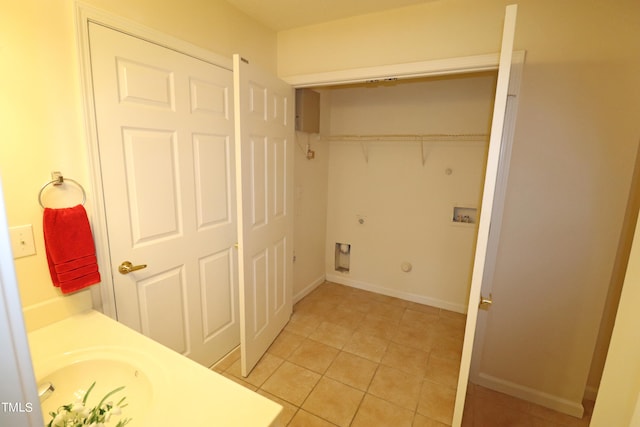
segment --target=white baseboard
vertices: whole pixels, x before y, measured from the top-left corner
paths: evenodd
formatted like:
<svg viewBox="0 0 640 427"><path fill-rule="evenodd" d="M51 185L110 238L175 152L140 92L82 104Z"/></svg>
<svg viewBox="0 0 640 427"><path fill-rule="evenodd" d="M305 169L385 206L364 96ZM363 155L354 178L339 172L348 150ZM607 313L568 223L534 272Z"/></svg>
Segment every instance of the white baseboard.
<svg viewBox="0 0 640 427"><path fill-rule="evenodd" d="M314 290L321 284L325 281L325 275L322 275L309 284L304 288L296 294L293 297L293 304L295 304Z"/></svg>
<svg viewBox="0 0 640 427"><path fill-rule="evenodd" d="M525 400L574 417L582 418L584 413L584 408L581 402L576 402L557 396L553 395L489 375L480 372L474 381L478 385Z"/></svg>
<svg viewBox="0 0 640 427"><path fill-rule="evenodd" d="M343 275L337 274L326 274L326 280L352 287L377 293L398 298L409 301L444 309L465 314L467 311L467 306L438 299L401 291L391 289L381 286L364 282L351 279Z"/></svg>

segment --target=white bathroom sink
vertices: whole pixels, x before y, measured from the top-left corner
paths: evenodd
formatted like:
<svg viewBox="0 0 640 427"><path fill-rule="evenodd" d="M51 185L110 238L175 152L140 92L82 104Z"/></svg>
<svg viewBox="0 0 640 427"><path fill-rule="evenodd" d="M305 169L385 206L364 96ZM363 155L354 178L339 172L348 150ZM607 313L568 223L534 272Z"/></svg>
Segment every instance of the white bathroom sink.
<svg viewBox="0 0 640 427"><path fill-rule="evenodd" d="M99 404L103 397L116 388L124 386L124 389L110 396L105 402L118 403L122 397L126 397L125 401L128 405L122 409L122 418L131 418L138 421L144 419L153 401L153 388L149 377L141 366L139 358L124 349L119 349L116 354L113 349L105 350L93 350L66 354L56 360L52 360L37 378L38 385L51 383L55 390L47 396L41 404L43 416L46 424L51 418L50 412L55 412L61 406L82 400L89 387L95 382L95 386L90 392L86 402L86 407L91 408Z"/></svg>
<svg viewBox="0 0 640 427"><path fill-rule="evenodd" d="M121 386L125 386L124 390L109 398L115 403L124 395L129 405L123 409L120 417L113 417L108 425L115 425L122 417L133 419L127 427L187 426L260 427L272 426L283 407L276 403L238 384L94 310L90 310L70 317L29 333L29 341L35 376L38 386L50 380L56 389L42 404L45 422L52 420L47 412L58 410L59 406L72 403L76 400L74 393L85 391L96 380L96 385L90 393L87 404L90 408L98 404L105 394Z"/></svg>

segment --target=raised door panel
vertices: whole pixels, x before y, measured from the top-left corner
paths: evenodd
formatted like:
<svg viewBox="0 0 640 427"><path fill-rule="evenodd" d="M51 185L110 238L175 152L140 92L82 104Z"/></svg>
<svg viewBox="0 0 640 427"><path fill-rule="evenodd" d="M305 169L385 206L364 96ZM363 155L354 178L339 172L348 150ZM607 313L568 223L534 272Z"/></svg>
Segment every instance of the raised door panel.
<svg viewBox="0 0 640 427"><path fill-rule="evenodd" d="M249 103L247 112L251 114L251 116L257 120L266 122L268 117L267 114L267 88L257 82L251 81L248 86L249 96Z"/></svg>
<svg viewBox="0 0 640 427"><path fill-rule="evenodd" d="M231 216L232 201L235 189L230 186L232 181L230 176L231 162L231 150L229 136L195 134L193 138L194 142L194 152L196 196L196 207L198 218L198 228L211 227L228 224L234 220Z"/></svg>
<svg viewBox="0 0 640 427"><path fill-rule="evenodd" d="M124 103L137 104L141 106L160 108L170 110L175 110L175 91L174 74L171 70L122 58L116 58L116 65L118 76L118 86L119 102Z"/></svg>
<svg viewBox="0 0 640 427"><path fill-rule="evenodd" d="M264 249L253 256L252 266L251 286L252 294L245 294L251 310L251 318L253 319L249 330L253 338L258 337L264 330L268 324L269 318L269 313L268 298L269 294L268 290L270 281L269 274L268 250Z"/></svg>
<svg viewBox="0 0 640 427"><path fill-rule="evenodd" d="M190 78L190 97L191 113L197 113L208 114L222 118L227 119L231 116L229 108L229 95L230 87L194 78Z"/></svg>
<svg viewBox="0 0 640 427"><path fill-rule="evenodd" d="M251 178L251 185L249 201L252 214L252 224L253 228L257 228L266 225L268 218L268 188L270 181L268 171L268 161L267 138L264 136L251 135L250 139L251 143L251 150L250 154L251 158L249 171Z"/></svg>
<svg viewBox="0 0 640 427"><path fill-rule="evenodd" d="M287 180L287 141L283 138L272 138L270 141L270 149L271 153L269 166L271 179L272 191L272 207L271 212L274 219L286 215L286 195L287 190L286 186Z"/></svg>
<svg viewBox="0 0 640 427"><path fill-rule="evenodd" d="M238 323L237 302L235 287L235 267L233 251L229 248L218 253L203 258L199 261L200 269L201 298L202 302L203 338L206 342L212 339Z"/></svg>
<svg viewBox="0 0 640 427"><path fill-rule="evenodd" d="M179 173L176 155L177 147L176 135L174 131L123 128L122 133L124 152L124 162L126 166L128 203L131 222L132 241L134 246L145 244L163 238L178 236L181 232L181 206L179 185L177 177Z"/></svg>
<svg viewBox="0 0 640 427"><path fill-rule="evenodd" d="M142 329L143 334L182 354L187 354L189 350L189 334L187 330L186 305L187 300L183 268L179 267L141 280L137 283Z"/></svg>
<svg viewBox="0 0 640 427"><path fill-rule="evenodd" d="M287 238L285 237L275 243L272 248L273 260L272 264L273 272L272 290L270 291L272 308L273 312L277 313L286 308L287 298L287 252Z"/></svg>

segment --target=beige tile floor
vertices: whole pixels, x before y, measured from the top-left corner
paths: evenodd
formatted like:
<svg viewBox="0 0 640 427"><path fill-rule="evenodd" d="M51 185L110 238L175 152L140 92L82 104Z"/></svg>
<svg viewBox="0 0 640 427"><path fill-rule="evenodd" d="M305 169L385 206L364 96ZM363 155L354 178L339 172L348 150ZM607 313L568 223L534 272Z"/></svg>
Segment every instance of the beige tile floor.
<svg viewBox="0 0 640 427"><path fill-rule="evenodd" d="M213 368L229 378L281 404L284 408L277 425L293 427L405 427L434 427L450 425L454 404L459 362L461 353L465 319L461 314L331 283L326 282L295 305L291 320L248 377L241 378L238 351L233 352ZM476 386L470 386L463 425L481 427L515 426L540 427L588 426L588 422L576 425L577 420Z"/></svg>

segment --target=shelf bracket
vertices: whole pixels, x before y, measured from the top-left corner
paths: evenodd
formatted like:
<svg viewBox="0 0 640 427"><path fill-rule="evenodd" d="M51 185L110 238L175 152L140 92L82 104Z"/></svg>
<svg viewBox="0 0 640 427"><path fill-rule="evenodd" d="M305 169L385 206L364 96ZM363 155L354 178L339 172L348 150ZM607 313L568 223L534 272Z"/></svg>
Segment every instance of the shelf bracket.
<svg viewBox="0 0 640 427"><path fill-rule="evenodd" d="M368 165L369 159L369 154L368 147L366 141L361 141L361 147L365 161Z"/></svg>
<svg viewBox="0 0 640 427"><path fill-rule="evenodd" d="M421 154L422 166L425 166L427 160L429 156L431 150L431 146L426 144L428 142L423 139L420 142L421 150Z"/></svg>

